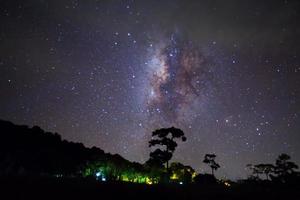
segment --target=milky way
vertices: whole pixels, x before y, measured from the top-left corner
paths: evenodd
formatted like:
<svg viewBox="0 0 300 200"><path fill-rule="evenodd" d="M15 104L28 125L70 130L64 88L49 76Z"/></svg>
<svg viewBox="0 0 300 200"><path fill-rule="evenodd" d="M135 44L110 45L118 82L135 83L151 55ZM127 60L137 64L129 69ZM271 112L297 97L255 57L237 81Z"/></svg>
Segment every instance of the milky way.
<svg viewBox="0 0 300 200"><path fill-rule="evenodd" d="M192 119L188 116L198 112L197 106L201 106L197 103L204 100L204 94L209 88L207 82L212 82L212 64L212 60L208 61L208 59L201 51L200 47L196 46L191 42L181 40L172 34L169 39L165 39L165 43L154 50L151 61L149 63L149 68L148 75L149 83L146 88L146 106L151 114L150 117L155 117L155 114L159 114L166 121L174 124Z"/></svg>
<svg viewBox="0 0 300 200"><path fill-rule="evenodd" d="M179 144L174 154L173 161L179 161L194 168L199 172L209 172L209 168L202 162L206 153L215 153L221 167L216 173L217 177L225 177L235 178L246 177L249 173L244 167L249 163L264 163L273 162L280 153L287 153L300 165L300 86L300 28L299 24L300 2L296 0L263 1L259 0L232 1L172 0L151 1L119 0L110 1L82 0L39 1L35 0L0 0L0 118L18 124L37 125L48 131L57 132L65 139L82 143L88 147L97 146L108 152L117 153L132 161L145 162L149 157L148 141L153 130L164 127L174 126L183 130L187 138L186 142Z"/></svg>

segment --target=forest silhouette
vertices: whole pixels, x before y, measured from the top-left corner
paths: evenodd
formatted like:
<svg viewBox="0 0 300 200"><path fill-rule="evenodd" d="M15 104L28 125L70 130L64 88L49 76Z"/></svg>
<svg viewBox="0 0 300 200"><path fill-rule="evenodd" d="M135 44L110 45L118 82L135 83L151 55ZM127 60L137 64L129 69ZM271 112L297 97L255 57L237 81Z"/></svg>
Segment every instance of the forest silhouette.
<svg viewBox="0 0 300 200"><path fill-rule="evenodd" d="M186 138L183 131L174 127L160 129L153 131L149 146L152 150L147 161L143 164L129 161L117 154L110 154L97 147L87 148L81 143L76 143L63 140L59 134L46 132L37 126L30 128L24 125L16 125L10 122L0 120L1 139L0 144L0 179L2 191L18 190L29 198L41 192L49 193L49 187L69 197L78 198L85 197L87 190L90 195L107 195L114 199L121 195L132 198L156 198L188 199L201 198L217 199L222 197L250 199L255 197L274 198L285 198L299 193L299 187L300 175L297 164L291 161L291 157L284 153L278 156L274 164L267 163L249 164L245 166L251 171L251 175L245 179L236 181L216 179L215 172L223 165L216 162L216 154L205 154L203 162L211 168L211 174L198 174L195 169L178 162L169 163L177 146L177 141L185 142L188 138ZM115 194L110 193L115 190L122 192ZM8 191L7 195L14 195ZM74 192L67 193L68 189ZM46 198L56 197L51 195Z"/></svg>

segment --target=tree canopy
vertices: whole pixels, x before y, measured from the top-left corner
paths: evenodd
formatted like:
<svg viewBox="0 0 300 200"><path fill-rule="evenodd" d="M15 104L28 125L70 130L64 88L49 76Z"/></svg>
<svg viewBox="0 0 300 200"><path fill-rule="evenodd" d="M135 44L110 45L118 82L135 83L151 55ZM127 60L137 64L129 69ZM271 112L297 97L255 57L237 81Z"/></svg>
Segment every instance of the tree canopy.
<svg viewBox="0 0 300 200"><path fill-rule="evenodd" d="M153 164L158 166L162 166L165 162L166 164L167 170L169 167L168 163L171 159L175 150L177 146L175 139L181 139L182 142L186 141L186 137L184 136L184 132L180 129L173 127L169 127L171 128L164 128L156 130L152 133L152 138L149 142L149 147L152 147L157 146L159 147L150 153L150 159L146 163Z"/></svg>

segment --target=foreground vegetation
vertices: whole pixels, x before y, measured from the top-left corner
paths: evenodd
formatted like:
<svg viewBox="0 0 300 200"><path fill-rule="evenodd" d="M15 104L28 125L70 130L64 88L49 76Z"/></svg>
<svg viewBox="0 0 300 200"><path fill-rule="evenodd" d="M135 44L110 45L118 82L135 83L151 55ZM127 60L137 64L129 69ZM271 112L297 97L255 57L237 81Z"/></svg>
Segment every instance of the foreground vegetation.
<svg viewBox="0 0 300 200"><path fill-rule="evenodd" d="M149 145L152 149L149 160L143 164L131 162L116 154L112 155L96 147L86 148L83 144L70 142L61 139L60 135L47 132L36 126L32 128L16 125L6 121L0 121L1 138L0 143L0 189L13 197L22 199L21 196L33 198L32 195L52 194L46 197L60 198L56 192L69 198L81 198L92 195L116 197L124 196L130 198L140 197L174 199L205 198L209 199L230 198L241 198L248 199L260 197L285 198L292 195L298 194L300 177L297 166L287 154L281 154L274 164L266 164L246 165L253 174L247 179L235 182L228 180L217 180L213 173L221 167L216 161L216 154L205 154L203 162L211 167L211 174L197 174L193 168L180 163L169 163L177 146L177 141L185 142L186 138L181 130L173 127L160 129L153 132ZM16 194L12 190L18 191Z"/></svg>

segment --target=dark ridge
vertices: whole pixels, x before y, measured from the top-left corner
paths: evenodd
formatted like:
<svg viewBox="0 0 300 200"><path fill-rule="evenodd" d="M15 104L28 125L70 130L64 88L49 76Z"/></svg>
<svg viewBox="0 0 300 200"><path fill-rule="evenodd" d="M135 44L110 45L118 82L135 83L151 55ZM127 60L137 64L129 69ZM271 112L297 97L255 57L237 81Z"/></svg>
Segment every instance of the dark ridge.
<svg viewBox="0 0 300 200"><path fill-rule="evenodd" d="M47 176L48 175L61 174L70 176L74 176L80 173L81 167L87 163L97 160L110 160L125 164L130 164L130 162L117 154L113 155L105 152L101 149L96 147L88 148L81 143L70 142L66 140L62 140L60 135L56 133L47 132L37 126L31 128L24 125L16 125L7 121L0 120L0 129L1 133L0 148L0 175L26 175L30 174Z"/></svg>

